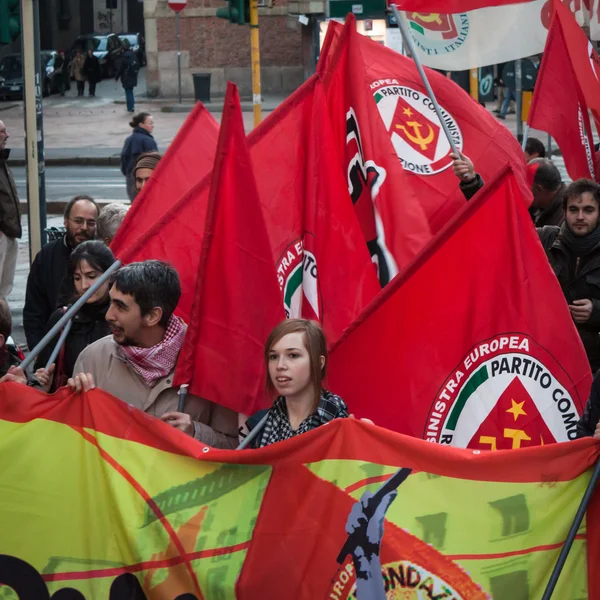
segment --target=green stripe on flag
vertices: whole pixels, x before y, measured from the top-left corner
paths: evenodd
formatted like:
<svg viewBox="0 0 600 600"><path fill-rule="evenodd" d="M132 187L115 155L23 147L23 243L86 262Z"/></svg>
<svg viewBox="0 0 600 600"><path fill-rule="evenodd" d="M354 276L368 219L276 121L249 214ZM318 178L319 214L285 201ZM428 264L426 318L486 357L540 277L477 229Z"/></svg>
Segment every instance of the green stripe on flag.
<svg viewBox="0 0 600 600"><path fill-rule="evenodd" d="M285 290L285 294L284 301L286 306L291 306L291 299L293 295L298 288L302 283L303 273L302 266L302 262L292 274L289 279Z"/></svg>
<svg viewBox="0 0 600 600"><path fill-rule="evenodd" d="M410 27L422 35L426 34L425 33L424 30L425 29L414 22L413 21L409 21L409 23Z"/></svg>
<svg viewBox="0 0 600 600"><path fill-rule="evenodd" d="M379 93L376 93L374 97L377 104L382 98L383 100L383 95Z"/></svg>
<svg viewBox="0 0 600 600"><path fill-rule="evenodd" d="M460 393L448 420L447 429L454 431L456 427L458 419L468 399L476 390L482 384L489 379L487 368L484 364L478 371L474 373L470 381L468 382Z"/></svg>

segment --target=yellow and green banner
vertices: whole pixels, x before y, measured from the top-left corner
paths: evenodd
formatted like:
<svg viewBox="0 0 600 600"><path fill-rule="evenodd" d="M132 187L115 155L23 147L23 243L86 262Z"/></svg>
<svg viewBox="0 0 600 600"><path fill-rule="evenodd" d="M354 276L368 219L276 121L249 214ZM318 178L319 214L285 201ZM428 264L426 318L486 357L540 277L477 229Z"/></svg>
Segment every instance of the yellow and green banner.
<svg viewBox="0 0 600 600"><path fill-rule="evenodd" d="M387 598L423 600L466 599L540 599L599 455L600 445L591 439L512 451L487 451L450 448L407 437L352 419L337 421L291 440L259 450L219 451L208 447L99 390L75 395L64 389L50 396L16 383L0 384L0 600L117 600L342 599L357 598L355 566L376 550ZM597 564L600 556L599 499L596 493L553 596L562 600L600 598ZM378 488L401 468L412 469L387 506L380 547L366 528L362 551L349 555L341 565L336 560L351 531L361 528L360 517L353 526L353 515Z"/></svg>

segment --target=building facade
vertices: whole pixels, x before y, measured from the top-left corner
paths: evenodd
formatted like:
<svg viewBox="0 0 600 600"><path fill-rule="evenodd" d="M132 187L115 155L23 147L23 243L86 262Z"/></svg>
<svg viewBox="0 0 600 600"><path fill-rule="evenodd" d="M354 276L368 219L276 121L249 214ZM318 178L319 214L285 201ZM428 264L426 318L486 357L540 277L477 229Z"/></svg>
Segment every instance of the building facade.
<svg viewBox="0 0 600 600"><path fill-rule="evenodd" d="M182 85L183 94L188 97L193 95L193 72L211 73L211 91L213 95L224 95L227 81L233 81L239 88L242 96L251 96L250 29L248 25L231 24L227 20L216 17L216 9L227 5L223 0L189 0L187 6L181 13ZM298 19L288 15L288 0L259 0L259 11L262 93L287 93L297 88L305 78L302 43L303 31ZM149 96L176 96L178 87L176 25L175 12L168 7L167 0L144 0L144 12L148 66L146 75Z"/></svg>

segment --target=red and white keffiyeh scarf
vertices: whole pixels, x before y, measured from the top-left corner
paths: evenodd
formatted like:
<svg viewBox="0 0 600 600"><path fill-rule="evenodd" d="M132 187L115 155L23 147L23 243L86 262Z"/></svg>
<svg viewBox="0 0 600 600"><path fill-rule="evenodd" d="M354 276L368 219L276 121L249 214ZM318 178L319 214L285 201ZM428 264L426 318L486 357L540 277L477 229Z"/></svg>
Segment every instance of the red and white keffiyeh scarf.
<svg viewBox="0 0 600 600"><path fill-rule="evenodd" d="M166 376L173 371L185 337L185 328L183 322L175 316L171 316L161 342L149 348L130 346L120 346L123 353L132 367L150 387L154 386L158 380Z"/></svg>

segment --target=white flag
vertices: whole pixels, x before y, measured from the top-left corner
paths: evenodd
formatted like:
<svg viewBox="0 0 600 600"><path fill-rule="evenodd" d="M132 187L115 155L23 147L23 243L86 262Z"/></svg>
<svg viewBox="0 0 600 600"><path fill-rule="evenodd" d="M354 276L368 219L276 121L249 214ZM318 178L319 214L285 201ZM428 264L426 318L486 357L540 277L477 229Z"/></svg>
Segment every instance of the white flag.
<svg viewBox="0 0 600 600"><path fill-rule="evenodd" d="M411 34L422 62L425 66L448 71L465 70L509 61L543 52L548 31L550 14L548 0L536 0L532 2L481 9L458 14L435 14L405 13Z"/></svg>

